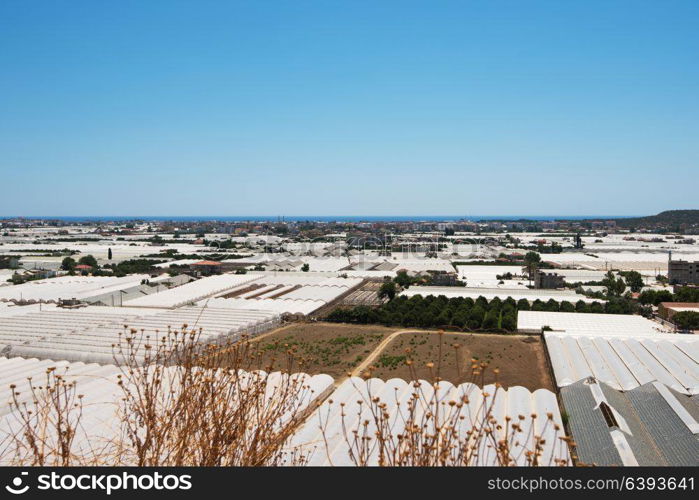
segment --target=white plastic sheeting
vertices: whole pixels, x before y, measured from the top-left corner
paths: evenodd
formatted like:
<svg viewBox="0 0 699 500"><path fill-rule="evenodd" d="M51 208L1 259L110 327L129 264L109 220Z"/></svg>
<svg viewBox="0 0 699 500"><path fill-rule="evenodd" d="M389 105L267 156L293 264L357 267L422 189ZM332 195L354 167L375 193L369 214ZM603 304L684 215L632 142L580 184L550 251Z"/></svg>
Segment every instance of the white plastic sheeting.
<svg viewBox="0 0 699 500"><path fill-rule="evenodd" d="M275 312L280 314L284 313L293 314L301 314L308 315L326 304L326 302L321 300L292 300L272 299L253 299L249 300L242 298L233 298L229 299L218 298L208 300L208 306L214 308L234 310L246 310L252 307L262 310Z"/></svg>
<svg viewBox="0 0 699 500"><path fill-rule="evenodd" d="M255 309L273 311L279 313L302 314L309 314L361 284L363 280L358 278L350 278L315 276L279 273L275 275L268 274L260 276L252 282L247 283L218 295L226 295L244 290L252 284L257 285L255 288L230 298L219 297L200 301L200 305L206 304L211 307L230 309Z"/></svg>
<svg viewBox="0 0 699 500"><path fill-rule="evenodd" d="M526 278L522 278L522 266L482 265L461 265L456 267L459 275L459 279L465 281L468 287L493 288L526 288L529 282ZM505 274L510 273L515 276L520 276L520 278L512 280L504 280L503 286L499 285L500 281L497 277Z"/></svg>
<svg viewBox="0 0 699 500"><path fill-rule="evenodd" d="M85 255L92 255L101 262L108 262L108 250L112 251L112 263L145 255L162 254L163 259L169 256L163 252L175 250L180 254L195 254L206 248L201 245L186 244L186 243L154 245L146 241L139 241L130 237L131 243L98 239L94 242L82 242L58 241L54 243L5 243L2 248L3 252L11 251L25 255L29 253L45 253L46 249L53 248L57 250L67 249L77 251L79 255L72 255L76 260ZM165 239L171 236L164 234L160 235Z"/></svg>
<svg viewBox="0 0 699 500"><path fill-rule="evenodd" d="M34 357L41 359L62 359L72 361L94 362L106 364L115 362L115 348L127 335L137 339L136 346L146 339L161 336L170 329L180 331L186 323L188 330L201 328L200 341L205 342L223 342L236 340L243 335L253 336L276 327L280 322L280 316L272 311L219 309L208 307L186 307L174 310L133 309L128 312L143 311L142 315L125 314L128 308L104 308L106 312L95 312L100 308L94 307L90 311L76 310L54 310L0 319L0 344L4 345L5 354L11 356ZM136 355L142 358L143 352L139 350Z"/></svg>
<svg viewBox="0 0 699 500"><path fill-rule="evenodd" d="M19 285L0 288L0 301L19 300L52 301L74 298L81 299L138 286L143 280L150 277L146 275L130 275L122 277L63 276L61 277L27 282Z"/></svg>
<svg viewBox="0 0 699 500"><path fill-rule="evenodd" d="M266 266L271 269L276 269L286 271L301 271L302 267L307 263L310 272L336 272L349 266L349 260L345 257L318 257L302 255L298 256L289 254L259 254L254 256L237 259L224 260L223 263L228 263L245 266L262 265Z"/></svg>
<svg viewBox="0 0 699 500"><path fill-rule="evenodd" d="M39 303L27 305L16 305L11 302L0 302L0 317L8 317L27 314L31 312L38 312L43 305Z"/></svg>
<svg viewBox="0 0 699 500"><path fill-rule="evenodd" d="M533 311L518 311L518 331L540 332L543 327L547 326L555 331L563 331L570 333L629 336L649 335L653 336L670 331L661 324L638 315L580 313Z"/></svg>
<svg viewBox="0 0 699 500"><path fill-rule="evenodd" d="M364 271L373 264L372 268L381 271L390 271L390 275L395 275L399 271L404 270L410 272L419 273L431 271L438 271L450 273L456 272L449 260L438 258L403 258L399 255L388 257L373 256L361 254L352 257L353 269L360 271ZM384 266L383 263L390 264L392 266Z"/></svg>
<svg viewBox="0 0 699 500"><path fill-rule="evenodd" d="M180 286L169 290L137 298L124 303L125 306L134 307L155 307L172 308L192 303L237 287L241 285L250 283L260 278L260 275L234 274L224 274L203 278Z"/></svg>
<svg viewBox="0 0 699 500"><path fill-rule="evenodd" d="M385 404L393 438L402 432L409 402L417 393L422 402L417 411L425 411L438 405L449 408L449 401L461 401L463 396L468 397L467 407L461 411L462 419L461 439L465 441L467 431L480 424L487 413L499 422L504 422L508 416L519 422L519 415L526 416L522 422L523 430L512 450L512 455L518 465L526 465L524 452L533 448L534 435L542 436L545 440L541 463L548 464L557 459L570 462L567 446L558 437L563 437L562 430L556 433L553 423L563 429L556 396L553 392L543 389L532 392L520 386L503 389L490 384L481 390L478 386L468 383L455 386L447 381L440 382L436 390L426 381L410 382L399 379L384 380L352 377L340 385L297 431L288 444L290 448L300 448L309 458L309 465L354 465L349 453L353 437L353 430L359 430L363 433L362 421L369 421L367 434L374 438L374 422L370 406L374 398ZM483 447L473 459L471 465L493 466L498 464L495 450L483 443ZM379 464L378 448L373 447L367 462L372 465ZM552 414L554 420L546 425L548 412ZM536 414L538 418L531 420L531 414ZM531 425L536 425L530 434Z"/></svg>
<svg viewBox="0 0 699 500"><path fill-rule="evenodd" d="M108 443L113 441L119 428L119 402L124 393L117 383L120 369L113 365L87 364L76 362L0 357L0 442L5 443L0 464L9 465L13 454L11 436L21 429L21 424L10 404L12 397L11 389L20 394L16 397L20 403L27 402L31 410L32 395L29 384L30 377L35 387L44 385L48 368L55 368L55 373L64 377L68 383L76 382L76 394L82 394L82 416L72 450L77 456L90 455L96 450L108 450ZM328 375L309 375L304 373L288 374L272 372L267 382L270 397L285 379L291 378L299 389L297 400L293 405L297 413L281 415L280 422L301 416L317 399L325 397L332 389L333 379ZM240 372L240 377L248 377L251 381L267 375L263 372ZM178 382L174 376L164 382L170 385ZM176 373L166 368L165 375Z"/></svg>
<svg viewBox="0 0 699 500"><path fill-rule="evenodd" d="M11 391L18 393L17 398L20 404L26 404L31 411L33 401L29 381L30 377L34 387L46 385L48 368L55 368L55 374L64 377L67 383L76 382L76 394L82 395L83 408L80 426L75 437L73 451L89 454L102 444L92 437L96 435L111 436L118 423L115 404L122 393L116 381L120 370L113 365L103 366L97 364L73 363L62 361L0 357L0 439L4 444L0 458L0 465L12 465L13 456L15 451L11 437L21 431L22 426L16 411L10 404L12 400ZM15 389L10 389L10 385L15 385Z"/></svg>
<svg viewBox="0 0 699 500"><path fill-rule="evenodd" d="M630 390L638 386L657 381L679 392L690 395L699 394L699 339L691 336L665 335L631 337L619 336L579 335L562 333L545 332L545 339L558 387L567 386L585 378L592 376L618 390Z"/></svg>
<svg viewBox="0 0 699 500"><path fill-rule="evenodd" d="M15 392L19 393L18 400L30 402L31 398L29 378L35 386L43 386L46 379L47 369L55 368L57 374L63 376L67 383L76 382L80 384L81 392L83 388L89 392L93 383L98 386L116 381L110 379L119 373L118 367L111 365L101 365L93 363L86 364L81 362L72 363L62 360L56 361L49 359L41 360L34 358L27 359L19 357L12 358L0 357L0 418L12 412L9 403L12 399L11 385L15 385Z"/></svg>

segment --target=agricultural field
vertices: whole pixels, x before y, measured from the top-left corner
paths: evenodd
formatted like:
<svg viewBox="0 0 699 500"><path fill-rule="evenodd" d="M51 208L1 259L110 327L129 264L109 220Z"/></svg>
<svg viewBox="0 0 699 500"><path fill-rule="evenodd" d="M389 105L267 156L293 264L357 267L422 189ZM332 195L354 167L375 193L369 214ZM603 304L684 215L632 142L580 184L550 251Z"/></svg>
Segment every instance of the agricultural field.
<svg viewBox="0 0 699 500"><path fill-rule="evenodd" d="M303 371L310 374L326 373L337 379L345 376L359 365L378 345L382 340L397 329L367 325L347 325L320 323L296 323L253 340L253 347L261 358L263 367L271 363L277 369L286 369L288 365L288 350L292 351L293 364L290 371Z"/></svg>
<svg viewBox="0 0 699 500"><path fill-rule="evenodd" d="M460 334L446 333L441 336L435 333L423 332L407 332L398 334L379 352L375 354L375 359L371 363L371 376L386 380L392 378L412 379L415 373L419 379L431 380L438 375L442 379L455 383L459 383L472 380L471 373L472 359L487 363L488 367L484 372L484 384L499 382L505 387L519 385L532 390L543 388L554 390L547 363L543 343L539 337L514 335L480 334ZM406 364L406 360L412 360L412 368ZM441 366L440 363L440 341L441 343ZM432 368L428 367L428 363L434 364ZM495 369L499 370L498 374L493 373ZM477 383L481 385L480 376Z"/></svg>
<svg viewBox="0 0 699 500"><path fill-rule="evenodd" d="M341 307L368 306L380 306L384 301L378 297L378 292L380 289L383 282L375 280L367 280L359 287L341 301L337 306Z"/></svg>

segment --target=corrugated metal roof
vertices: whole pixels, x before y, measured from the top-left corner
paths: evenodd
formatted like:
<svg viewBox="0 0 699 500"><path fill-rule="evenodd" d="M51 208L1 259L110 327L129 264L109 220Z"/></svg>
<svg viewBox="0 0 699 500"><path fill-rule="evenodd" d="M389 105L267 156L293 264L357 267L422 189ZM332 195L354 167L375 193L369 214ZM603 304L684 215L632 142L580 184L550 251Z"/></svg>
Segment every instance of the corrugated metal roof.
<svg viewBox="0 0 699 500"><path fill-rule="evenodd" d="M568 416L568 425L575 443L578 460L583 463L601 465L622 465L637 464L643 466L699 466L699 442L695 433L697 424L677 398L687 397L675 394L659 383L649 383L624 392L616 390L608 385L593 379L586 379L562 388L560 392L563 406ZM606 420L601 407L603 403L607 405L614 420Z"/></svg>
<svg viewBox="0 0 699 500"><path fill-rule="evenodd" d="M578 460L584 463L602 465L622 465L622 460L618 450L613 440L601 411L596 409L597 403L591 391L581 382L561 388L560 392L564 409L568 417L568 425L576 445L576 455Z"/></svg>

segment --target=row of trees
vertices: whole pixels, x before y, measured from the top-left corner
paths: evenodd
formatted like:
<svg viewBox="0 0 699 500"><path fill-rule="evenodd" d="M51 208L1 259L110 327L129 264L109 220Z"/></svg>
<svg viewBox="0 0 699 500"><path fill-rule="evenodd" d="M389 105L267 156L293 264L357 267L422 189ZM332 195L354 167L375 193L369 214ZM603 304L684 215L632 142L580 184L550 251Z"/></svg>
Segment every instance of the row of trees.
<svg viewBox="0 0 699 500"><path fill-rule="evenodd" d="M104 267L112 269L113 274L119 277L131 274L147 274L151 272L154 265L165 262L165 260L139 259L133 259L124 261L115 264L109 264Z"/></svg>
<svg viewBox="0 0 699 500"><path fill-rule="evenodd" d="M336 309L327 317L327 321L369 324L376 323L388 326L423 327L450 327L461 330L516 331L517 315L516 303L511 299L505 301L494 300L489 302L481 296L478 300L458 298L449 299L444 296L431 296L423 297L419 295L411 297L400 296L378 308L360 306L348 309Z"/></svg>
<svg viewBox="0 0 699 500"><path fill-rule="evenodd" d="M699 313L692 311L682 311L677 313L672 316L672 320L678 328L685 330L695 330L699 329Z"/></svg>
<svg viewBox="0 0 699 500"><path fill-rule="evenodd" d="M71 272L75 272L78 265L86 265L90 267L94 275L108 274L120 277L130 274L142 274L151 272L154 265L164 262L166 260L140 259L133 259L124 261L114 264L106 264L102 269L93 255L85 255L77 261L71 257L64 258L61 265L61 269ZM107 268L112 272L106 272Z"/></svg>
<svg viewBox="0 0 699 500"><path fill-rule="evenodd" d="M76 265L85 265L89 266L94 269L98 267L98 263L95 257L91 255L85 255L77 261L71 257L66 257L62 260L61 269L68 271L75 271Z"/></svg>
<svg viewBox="0 0 699 500"><path fill-rule="evenodd" d="M517 301L510 297L504 300L496 298L489 301L482 296L476 299L460 297L448 298L444 295L424 297L420 295L410 297L400 296L377 308L362 306L335 309L326 317L327 321L366 324L382 324L388 326L421 327L430 328L451 328L470 331L493 331L512 332L517 329L517 311L524 310L564 312L630 314L636 311L626 305L626 301L614 300L604 304L598 302L588 303L581 300L574 304L568 301L558 302L552 299L546 302L537 300L530 304L525 298Z"/></svg>
<svg viewBox="0 0 699 500"><path fill-rule="evenodd" d="M667 290L644 290L639 296L638 300L641 304L648 305L656 305L656 306L662 302L699 302L699 288L683 287L678 289L674 293Z"/></svg>

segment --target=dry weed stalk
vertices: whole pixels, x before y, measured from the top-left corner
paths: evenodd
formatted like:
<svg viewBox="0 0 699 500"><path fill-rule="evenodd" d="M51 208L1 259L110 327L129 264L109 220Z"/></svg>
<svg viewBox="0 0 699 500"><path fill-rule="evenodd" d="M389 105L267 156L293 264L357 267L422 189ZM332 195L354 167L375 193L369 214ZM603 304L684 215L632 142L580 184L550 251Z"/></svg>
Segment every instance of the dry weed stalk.
<svg viewBox="0 0 699 500"><path fill-rule="evenodd" d="M141 466L162 465L228 466L237 465L274 465L290 458L282 455L282 446L295 429L306 402L310 399L310 389L299 376L285 376L271 372L271 365L260 371L258 357L247 340L223 345L206 345L198 342L202 332L183 325L180 330L169 330L150 344L150 338L136 337L133 331L127 333L116 354L121 370L119 383L123 391L121 410L123 456L133 455L133 463Z"/></svg>
<svg viewBox="0 0 699 500"><path fill-rule="evenodd" d="M184 325L179 329L171 329L153 336L125 327L118 344L114 345L114 359L120 370L115 388L118 401L111 404L109 426L84 428L82 398L76 391L76 382L69 383L53 370L47 371L47 383L43 386L31 385L31 399L13 391L13 431L3 442L2 462L20 465L65 465L212 466L302 464L304 459L292 450L284 450L283 446L298 425L300 417L312 409L308 404L314 397L305 379L299 375L283 376L270 366L260 367L260 358L247 339L221 344L201 343L202 331ZM76 436L80 442L90 444L87 451L75 446Z"/></svg>
<svg viewBox="0 0 699 500"><path fill-rule="evenodd" d="M426 363L431 381L419 381L413 360L406 359L413 380L409 397L401 402L396 394L389 400L381 398L372 393L370 384L367 395L359 400L356 413L351 415L341 412L342 431L351 461L356 465L417 466L527 465L531 466L570 465L570 460L556 457L567 456L568 445L572 445L550 413L543 416L537 414L506 416L501 423L494 417L494 409L503 392L499 383L495 383L495 394L485 392L485 374L488 364L472 358L470 370L465 376L461 373L458 343L453 346L460 383L471 382L457 397L447 397L454 386L441 380L440 374L441 366L443 332L440 332L439 363ZM371 371L363 374L365 379L370 379ZM547 438L554 441L547 447ZM326 423L321 422L321 428L325 429ZM406 349L408 357L412 350ZM482 392L474 386L484 388ZM328 439L323 430L326 443Z"/></svg>
<svg viewBox="0 0 699 500"><path fill-rule="evenodd" d="M74 383L51 367L46 373L46 384L38 386L29 381L30 394L21 394L12 387L13 432L4 439L2 462L17 465L257 466L305 463L302 452L285 447L303 417L315 407L307 403L315 397L303 378L272 372L272 366L260 366L261 357L247 339L221 344L201 343L202 331L184 325L153 336L125 327L113 355L120 370L116 390L119 401L111 405L116 424L100 430L85 424L82 398ZM497 465L566 465L545 452L545 436L554 433L555 446L568 446L552 416L520 415L497 422L492 414L498 395L462 393L456 400L447 400L440 377L442 345L439 364L428 363L432 382L414 382L407 402L390 401L400 411L389 411L389 403L371 394L359 403L358 424L352 427L344 411L340 419L351 461L357 465L418 466L474 465L485 461ZM470 371L465 379L483 388L486 364L473 359ZM287 351L286 370L290 373L294 351ZM413 381L418 379L413 362L408 360ZM74 443L89 443L86 451ZM537 419L544 421L535 435ZM458 365L458 344L454 349ZM475 403L478 409L474 416L472 410Z"/></svg>
<svg viewBox="0 0 699 500"><path fill-rule="evenodd" d="M10 386L11 398L9 405L16 417L13 427L15 431L3 440L3 453L12 450L11 465L52 466L68 466L80 463L80 458L74 455L73 446L83 412L82 395L77 394L75 381L66 381L66 373L58 373L56 366L46 369L44 385L36 385L32 379L28 380L28 393L19 392L14 384Z"/></svg>

